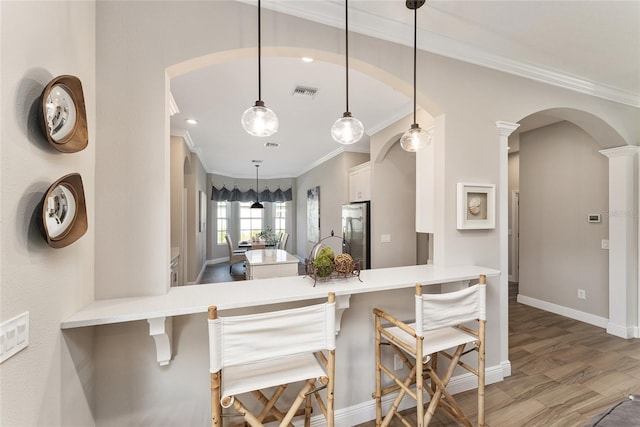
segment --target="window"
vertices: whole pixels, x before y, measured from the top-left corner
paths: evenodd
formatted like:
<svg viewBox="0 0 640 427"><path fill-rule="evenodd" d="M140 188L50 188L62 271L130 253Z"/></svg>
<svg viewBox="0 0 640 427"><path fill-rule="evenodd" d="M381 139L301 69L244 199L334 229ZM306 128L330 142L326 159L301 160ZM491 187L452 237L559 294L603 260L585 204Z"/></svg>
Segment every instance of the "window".
<svg viewBox="0 0 640 427"><path fill-rule="evenodd" d="M263 219L263 213L264 209L250 209L251 203L239 203L240 211L240 241L251 240L251 237L262 231Z"/></svg>
<svg viewBox="0 0 640 427"><path fill-rule="evenodd" d="M286 222L287 206L286 202L274 202L273 205L274 229L275 234L278 236L286 232Z"/></svg>
<svg viewBox="0 0 640 427"><path fill-rule="evenodd" d="M229 220L229 202L216 202L217 218L217 244L226 244L225 236L228 232Z"/></svg>

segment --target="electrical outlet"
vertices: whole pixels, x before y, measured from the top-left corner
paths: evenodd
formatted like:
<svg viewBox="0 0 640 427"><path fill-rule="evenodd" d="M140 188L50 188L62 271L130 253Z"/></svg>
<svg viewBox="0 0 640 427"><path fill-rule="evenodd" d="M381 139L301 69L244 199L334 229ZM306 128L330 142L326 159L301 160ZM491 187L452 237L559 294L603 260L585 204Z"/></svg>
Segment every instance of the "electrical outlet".
<svg viewBox="0 0 640 427"><path fill-rule="evenodd" d="M581 299L586 299L586 293L584 289L578 289L577 294L578 292L578 298Z"/></svg>

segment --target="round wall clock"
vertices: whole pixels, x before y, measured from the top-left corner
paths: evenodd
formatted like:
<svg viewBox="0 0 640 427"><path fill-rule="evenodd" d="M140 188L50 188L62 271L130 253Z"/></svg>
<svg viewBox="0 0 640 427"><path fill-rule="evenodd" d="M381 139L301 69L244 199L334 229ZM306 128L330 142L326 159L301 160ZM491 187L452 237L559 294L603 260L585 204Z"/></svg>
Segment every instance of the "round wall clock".
<svg viewBox="0 0 640 427"><path fill-rule="evenodd" d="M55 78L45 87L42 96L42 122L44 131L48 141L56 150L67 153L80 151L88 145L88 134L84 99L81 82L76 76L63 75Z"/></svg>
<svg viewBox="0 0 640 427"><path fill-rule="evenodd" d="M87 231L88 225L84 192L81 176L76 173L64 176L51 185L42 199L42 219L40 226L44 238L51 247L58 248L64 247L76 241Z"/></svg>

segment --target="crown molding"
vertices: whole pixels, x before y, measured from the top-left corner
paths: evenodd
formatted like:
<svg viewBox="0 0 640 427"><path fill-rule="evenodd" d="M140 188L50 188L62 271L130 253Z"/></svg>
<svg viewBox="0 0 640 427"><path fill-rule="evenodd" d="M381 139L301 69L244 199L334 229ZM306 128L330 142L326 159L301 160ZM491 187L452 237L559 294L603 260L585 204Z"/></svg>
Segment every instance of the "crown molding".
<svg viewBox="0 0 640 427"><path fill-rule="evenodd" d="M168 107L170 116L172 116L180 112L179 108L175 99L170 90L169 92Z"/></svg>
<svg viewBox="0 0 640 427"><path fill-rule="evenodd" d="M426 30L418 28L418 49L450 58L526 78L619 103L640 108L640 94L616 88L584 78L499 56ZM378 16L362 10L352 9L349 28L353 32L408 46L413 48L413 26L409 23L401 22ZM342 5L332 2L287 2L267 0L262 3L263 8L304 19L339 28L344 28L343 10ZM237 0L243 3L254 5L258 3L253 0Z"/></svg>
<svg viewBox="0 0 640 427"><path fill-rule="evenodd" d="M614 147L614 148L600 150L599 152L609 158L618 157L631 157L637 154L640 155L640 146L633 146L629 145L629 146Z"/></svg>
<svg viewBox="0 0 640 427"><path fill-rule="evenodd" d="M204 159L204 156L201 148L195 144L188 131L184 129L171 129L170 135L182 138L189 149L190 153L195 153L206 172L211 173Z"/></svg>

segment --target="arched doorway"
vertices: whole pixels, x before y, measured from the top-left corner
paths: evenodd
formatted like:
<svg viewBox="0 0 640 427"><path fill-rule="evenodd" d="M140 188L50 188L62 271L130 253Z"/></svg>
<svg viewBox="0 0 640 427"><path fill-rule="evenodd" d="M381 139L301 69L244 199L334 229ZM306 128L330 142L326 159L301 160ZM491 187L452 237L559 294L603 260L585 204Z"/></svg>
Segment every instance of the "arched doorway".
<svg viewBox="0 0 640 427"><path fill-rule="evenodd" d="M614 213L633 202L633 193L639 191L633 178L635 165L632 160L637 147L628 147L623 137L609 124L590 113L569 108L557 108L537 112L521 119L519 131L510 137L509 172L504 183L510 208L508 233L511 246L509 253L509 274L520 281L518 301L607 329L609 333L626 338L637 336L638 314L637 264L633 262L638 247L637 226L631 218L621 218ZM520 270L516 265L514 255L520 253ZM622 167L614 166L615 162L623 163ZM512 161L515 156L520 158L519 162ZM520 203L515 205L516 196Z"/></svg>

